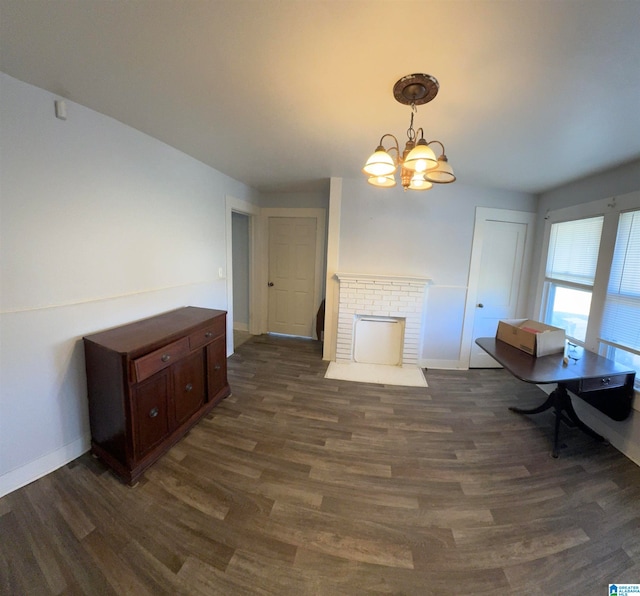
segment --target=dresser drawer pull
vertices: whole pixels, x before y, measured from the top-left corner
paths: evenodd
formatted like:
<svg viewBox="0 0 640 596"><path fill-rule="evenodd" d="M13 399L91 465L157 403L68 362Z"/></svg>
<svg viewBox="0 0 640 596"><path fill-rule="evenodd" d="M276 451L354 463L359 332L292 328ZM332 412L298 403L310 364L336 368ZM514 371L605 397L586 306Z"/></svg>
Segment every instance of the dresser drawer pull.
<svg viewBox="0 0 640 596"><path fill-rule="evenodd" d="M192 391L193 387L194 386L190 383L188 383L185 387L185 391L188 392Z"/></svg>
<svg viewBox="0 0 640 596"><path fill-rule="evenodd" d="M167 362L169 361L171 357L170 354L163 354L161 357L162 362Z"/></svg>
<svg viewBox="0 0 640 596"><path fill-rule="evenodd" d="M610 384L611 380L609 377L606 377L601 379L601 384L605 386Z"/></svg>
<svg viewBox="0 0 640 596"><path fill-rule="evenodd" d="M205 333L205 338L211 338L213 335L213 333L209 331Z"/></svg>
<svg viewBox="0 0 640 596"><path fill-rule="evenodd" d="M155 407L150 410L149 415L150 418L154 418L158 416L159 411L157 407Z"/></svg>
<svg viewBox="0 0 640 596"><path fill-rule="evenodd" d="M215 372L216 371L219 371L221 369L221 365L220 364L216 364L214 367Z"/></svg>

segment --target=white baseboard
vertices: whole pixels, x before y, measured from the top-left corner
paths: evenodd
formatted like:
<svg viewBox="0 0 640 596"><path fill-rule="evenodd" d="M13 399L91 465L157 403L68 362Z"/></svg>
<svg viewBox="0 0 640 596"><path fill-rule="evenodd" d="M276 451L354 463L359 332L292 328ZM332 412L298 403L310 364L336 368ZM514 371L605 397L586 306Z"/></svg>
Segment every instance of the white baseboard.
<svg viewBox="0 0 640 596"><path fill-rule="evenodd" d="M432 369L451 370L467 370L469 365L464 365L461 361L457 360L448 360L426 359L419 359L418 364L420 368Z"/></svg>
<svg viewBox="0 0 640 596"><path fill-rule="evenodd" d="M90 449L90 436L85 436L57 450L27 464L0 476L0 497L10 493L48 474L72 461Z"/></svg>
<svg viewBox="0 0 640 596"><path fill-rule="evenodd" d="M581 400L576 399L573 403L580 419L588 426L601 435L615 448L640 467L640 446L637 440L622 435L614 427L615 424L621 424L611 420L610 422L606 420L605 415L599 412L589 404ZM536 385L548 395L556 388L557 384L547 384L543 385ZM635 416L632 411L631 416Z"/></svg>

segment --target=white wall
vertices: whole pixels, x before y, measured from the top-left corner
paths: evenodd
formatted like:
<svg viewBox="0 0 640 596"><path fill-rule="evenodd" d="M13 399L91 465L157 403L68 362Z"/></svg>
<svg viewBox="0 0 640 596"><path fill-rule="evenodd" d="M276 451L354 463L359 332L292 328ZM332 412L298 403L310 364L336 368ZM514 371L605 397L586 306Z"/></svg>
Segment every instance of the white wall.
<svg viewBox="0 0 640 596"><path fill-rule="evenodd" d="M433 283L428 287L421 351L421 365L435 367L468 366L460 361L462 328L470 262L476 207L490 207L535 212L537 203L534 196L522 193L468 187L458 182L437 187L427 192L404 192L400 189L378 189L367 184L366 179L343 179L340 203L340 232L337 240L330 235L330 241L338 245L338 270L342 272L389 274L429 277Z"/></svg>
<svg viewBox="0 0 640 596"><path fill-rule="evenodd" d="M270 208L310 208L327 209L329 202L329 182L327 179L326 187L315 191L301 192L270 192L261 194L260 203L261 207ZM321 185L325 187L325 182Z"/></svg>
<svg viewBox="0 0 640 596"><path fill-rule="evenodd" d="M0 73L0 155L1 159L0 244L0 496L72 460L89 448L89 435L82 335L186 305L226 309L226 279L218 279L218 267L226 267L225 228L225 194L258 203L258 196L242 184L160 142L102 115L67 100L67 121L54 118L54 95Z"/></svg>
<svg viewBox="0 0 640 596"><path fill-rule="evenodd" d="M544 230L544 219L548 211L562 208L629 193L640 189L640 159L614 169L581 179L541 194L538 202L534 258L534 264L540 264ZM531 298L535 296L535 283L537 279L532 283ZM534 267L534 278L539 270Z"/></svg>

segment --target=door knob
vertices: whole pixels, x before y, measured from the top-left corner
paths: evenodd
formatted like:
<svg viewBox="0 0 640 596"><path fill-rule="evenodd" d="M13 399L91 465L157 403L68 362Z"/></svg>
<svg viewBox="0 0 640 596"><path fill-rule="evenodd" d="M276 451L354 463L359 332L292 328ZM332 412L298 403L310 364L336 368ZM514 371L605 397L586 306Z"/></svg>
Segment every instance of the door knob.
<svg viewBox="0 0 640 596"><path fill-rule="evenodd" d="M273 287L274 285L274 283L273 282L269 282L268 285L269 287Z"/></svg>
<svg viewBox="0 0 640 596"><path fill-rule="evenodd" d="M478 308L482 308L485 306L481 303L478 303L477 306Z"/></svg>

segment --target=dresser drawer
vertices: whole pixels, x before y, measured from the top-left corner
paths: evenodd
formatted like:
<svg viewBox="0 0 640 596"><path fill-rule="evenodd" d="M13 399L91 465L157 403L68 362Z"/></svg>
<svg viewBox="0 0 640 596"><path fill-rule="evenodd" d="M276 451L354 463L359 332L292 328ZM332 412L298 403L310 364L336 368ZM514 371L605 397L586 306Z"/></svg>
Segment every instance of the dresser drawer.
<svg viewBox="0 0 640 596"><path fill-rule="evenodd" d="M189 353L189 340L185 337L162 348L146 355L133 361L135 371L136 381L139 382L150 377L157 372L169 366Z"/></svg>
<svg viewBox="0 0 640 596"><path fill-rule="evenodd" d="M620 387L624 386L628 376L625 373L620 375L615 375L589 378L581 380L579 389L580 393L584 393L589 392Z"/></svg>
<svg viewBox="0 0 640 596"><path fill-rule="evenodd" d="M189 335L189 346L192 351L203 346L209 343L218 337L222 336L225 332L225 317L223 316L217 318L208 326Z"/></svg>

